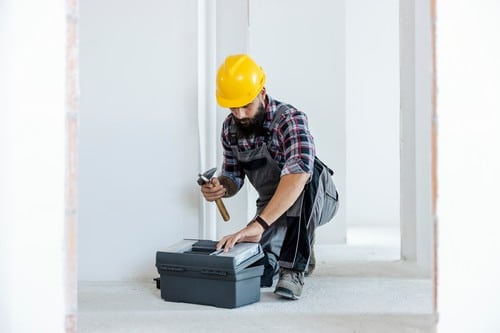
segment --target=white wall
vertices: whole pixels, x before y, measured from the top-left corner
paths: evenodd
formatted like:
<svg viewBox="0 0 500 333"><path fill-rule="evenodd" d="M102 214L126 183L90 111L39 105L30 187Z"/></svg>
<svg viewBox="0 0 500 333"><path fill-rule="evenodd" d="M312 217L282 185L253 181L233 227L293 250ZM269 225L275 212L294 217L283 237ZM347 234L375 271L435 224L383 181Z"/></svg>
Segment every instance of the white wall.
<svg viewBox="0 0 500 333"><path fill-rule="evenodd" d="M198 210L200 197L196 182L199 166L197 124L197 1L154 0L138 1L90 1L80 1L80 60L81 86L79 152L79 231L78 263L80 280L110 280L149 279L157 275L155 267L155 252L183 238L198 236Z"/></svg>
<svg viewBox="0 0 500 333"><path fill-rule="evenodd" d="M64 250L65 192L65 76L65 46L66 16L64 3L60 1L2 0L0 4L0 331L8 333L51 332L64 332L65 320Z"/></svg>
<svg viewBox="0 0 500 333"><path fill-rule="evenodd" d="M500 332L500 267L499 263L500 245L499 239L500 229L499 191L500 187L500 157L499 153L500 131L500 40L497 35L500 30L500 2L495 0L474 1L458 0L439 0L437 4L437 48L438 88L439 159L438 168L439 186L438 207L439 229L439 280L438 305L439 315L438 332L478 332L491 333Z"/></svg>
<svg viewBox="0 0 500 333"><path fill-rule="evenodd" d="M432 200L433 189L432 178L432 148L433 102L432 90L433 78L431 74L433 66L432 49L432 27L431 2L420 2L415 4L415 44L414 49L415 57L415 159L416 177L414 181L416 190L415 239L416 256L418 263L426 269L429 276L433 276L435 256L437 245L435 241L435 221L433 213ZM409 255L403 252L406 245L402 244L402 257ZM407 235L412 237L413 230ZM405 98L404 93L401 98ZM404 228L402 221L402 229Z"/></svg>
<svg viewBox="0 0 500 333"><path fill-rule="evenodd" d="M348 0L346 4L346 138L347 145L346 179L346 216L348 225L399 224L400 187L399 180L399 56L399 0L372 1L368 0Z"/></svg>
<svg viewBox="0 0 500 333"><path fill-rule="evenodd" d="M416 262L427 276L433 277L435 256L435 224L432 203L433 198L432 155L433 148L432 143L433 105L432 93L433 89L432 34L432 17L431 4L427 2L406 1L401 1L400 9L401 77L400 75L401 95L400 128L401 132L400 167L401 197L401 222L400 226L401 240L401 258L411 262Z"/></svg>
<svg viewBox="0 0 500 333"><path fill-rule="evenodd" d="M8 195L7 188L8 177L7 174L7 165L3 162L9 149L7 144L8 140L7 134L9 129L8 124L7 105L7 88L9 84L5 75L0 75L0 156L3 160L0 164L0 222L0 253L0 294L4 296L0 300L0 331L8 332L11 330L10 315L10 276L4 272L9 271L11 258L8 254L10 246L9 241L10 227L8 223L2 222L7 220ZM7 50L8 26L6 17L7 9L7 4L5 0L0 0L0 50ZM5 73L8 69L6 52L0 52L0 73Z"/></svg>

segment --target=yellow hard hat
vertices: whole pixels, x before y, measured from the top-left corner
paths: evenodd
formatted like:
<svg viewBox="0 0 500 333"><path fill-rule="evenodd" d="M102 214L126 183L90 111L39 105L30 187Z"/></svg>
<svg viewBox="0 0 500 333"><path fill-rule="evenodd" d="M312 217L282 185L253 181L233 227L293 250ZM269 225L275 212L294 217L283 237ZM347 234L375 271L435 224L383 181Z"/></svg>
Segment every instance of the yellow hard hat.
<svg viewBox="0 0 500 333"><path fill-rule="evenodd" d="M216 83L216 97L219 105L226 108L245 106L255 99L264 86L266 77L262 68L249 56L244 53L239 55L231 55L227 57L225 61L220 67L217 74Z"/></svg>

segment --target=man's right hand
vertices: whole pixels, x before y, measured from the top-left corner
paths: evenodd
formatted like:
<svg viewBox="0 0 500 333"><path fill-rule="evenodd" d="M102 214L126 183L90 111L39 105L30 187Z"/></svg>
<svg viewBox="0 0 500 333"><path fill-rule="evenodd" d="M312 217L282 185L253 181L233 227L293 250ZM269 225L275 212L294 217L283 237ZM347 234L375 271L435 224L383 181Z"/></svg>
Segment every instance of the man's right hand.
<svg viewBox="0 0 500 333"><path fill-rule="evenodd" d="M207 201L211 202L223 197L226 193L226 188L220 184L219 180L215 177L210 180L210 182L201 186L201 191L203 195Z"/></svg>

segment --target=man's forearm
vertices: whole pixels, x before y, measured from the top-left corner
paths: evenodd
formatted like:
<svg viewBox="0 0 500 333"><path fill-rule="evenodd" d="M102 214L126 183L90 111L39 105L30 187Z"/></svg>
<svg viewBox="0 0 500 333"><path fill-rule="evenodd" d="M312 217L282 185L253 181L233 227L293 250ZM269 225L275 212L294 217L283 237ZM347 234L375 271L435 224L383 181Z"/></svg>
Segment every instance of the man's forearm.
<svg viewBox="0 0 500 333"><path fill-rule="evenodd" d="M310 176L308 173L301 173L299 174L289 174L281 177L275 193L268 204L259 216L269 224L271 224L287 211L294 203L300 195Z"/></svg>

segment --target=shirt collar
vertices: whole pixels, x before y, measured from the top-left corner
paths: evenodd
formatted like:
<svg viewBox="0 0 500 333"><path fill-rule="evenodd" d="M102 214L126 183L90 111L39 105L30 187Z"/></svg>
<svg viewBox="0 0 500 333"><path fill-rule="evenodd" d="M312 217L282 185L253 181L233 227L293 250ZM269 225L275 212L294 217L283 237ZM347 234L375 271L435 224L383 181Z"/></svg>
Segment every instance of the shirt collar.
<svg viewBox="0 0 500 333"><path fill-rule="evenodd" d="M270 126L276 112L277 108L277 101L273 99L269 94L265 97L267 98L266 113L266 118L263 126L268 130Z"/></svg>

